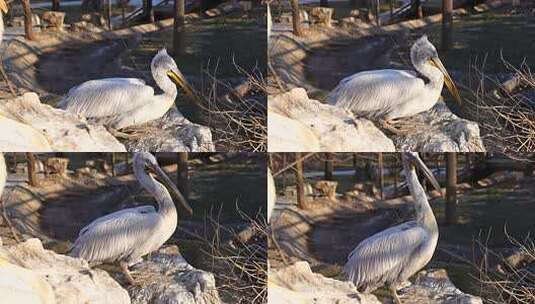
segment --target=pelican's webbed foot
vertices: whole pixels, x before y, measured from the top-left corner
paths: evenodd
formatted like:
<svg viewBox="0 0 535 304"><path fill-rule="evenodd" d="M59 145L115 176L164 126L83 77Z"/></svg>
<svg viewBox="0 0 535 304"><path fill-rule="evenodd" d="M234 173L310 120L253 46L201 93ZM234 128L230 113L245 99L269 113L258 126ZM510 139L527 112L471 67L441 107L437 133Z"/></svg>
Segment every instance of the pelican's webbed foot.
<svg viewBox="0 0 535 304"><path fill-rule="evenodd" d="M412 124L402 120L404 118L401 118L397 119L379 119L378 122L382 128L396 135L407 135L412 132L416 131L416 127Z"/></svg>
<svg viewBox="0 0 535 304"><path fill-rule="evenodd" d="M128 268L128 263L123 261L122 260L119 264L123 273L124 273L126 279L130 285L136 285L136 283L131 274Z"/></svg>
<svg viewBox="0 0 535 304"><path fill-rule="evenodd" d="M389 286L390 291L392 295L393 301L396 304L402 304L402 303L398 295L397 294L396 286L394 285L390 285L392 286Z"/></svg>

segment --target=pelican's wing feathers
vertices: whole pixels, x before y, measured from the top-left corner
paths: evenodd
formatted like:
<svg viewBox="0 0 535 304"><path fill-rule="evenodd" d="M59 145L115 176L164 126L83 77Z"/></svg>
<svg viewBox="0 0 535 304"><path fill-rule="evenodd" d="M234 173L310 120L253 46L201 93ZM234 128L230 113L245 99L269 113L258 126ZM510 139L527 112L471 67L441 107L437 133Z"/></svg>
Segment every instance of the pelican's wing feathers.
<svg viewBox="0 0 535 304"><path fill-rule="evenodd" d="M347 263L344 267L344 272L349 280L353 281L357 287L365 286L372 289L377 286L381 286L387 281L392 279L390 276L399 274L402 268L408 261L411 256L426 239L426 235L425 230L417 225L415 221L411 221L400 225L392 227L376 234L364 240L349 254Z"/></svg>
<svg viewBox="0 0 535 304"><path fill-rule="evenodd" d="M93 222L83 229L76 241L70 254L71 256L83 258L90 262L110 262L127 259L131 254L152 236L155 228L158 224L158 215L154 212L150 212L155 208L151 206L141 206L143 207L132 208L119 211L98 219Z"/></svg>
<svg viewBox="0 0 535 304"><path fill-rule="evenodd" d="M129 208L121 210L105 215L94 220L90 223L81 229L79 233L79 237L96 225L100 224L99 223L107 221L114 218L122 216L123 214L130 213L139 213L143 214L145 213L156 212L156 209L151 205L145 205L143 206L136 207L132 208Z"/></svg>
<svg viewBox="0 0 535 304"><path fill-rule="evenodd" d="M407 100L411 100L420 94L425 87L424 81L416 75L413 71L386 69L361 72L345 78L341 80L335 89L331 91L327 98L328 103L339 106L352 111L366 115L376 116L380 116L403 103Z"/></svg>
<svg viewBox="0 0 535 304"><path fill-rule="evenodd" d="M86 117L102 117L111 116L130 111L145 105L150 98L154 96L154 90L151 86L147 86L143 80L134 78L107 78L105 79L93 80L85 82L71 89L65 97L58 103L58 107Z"/></svg>

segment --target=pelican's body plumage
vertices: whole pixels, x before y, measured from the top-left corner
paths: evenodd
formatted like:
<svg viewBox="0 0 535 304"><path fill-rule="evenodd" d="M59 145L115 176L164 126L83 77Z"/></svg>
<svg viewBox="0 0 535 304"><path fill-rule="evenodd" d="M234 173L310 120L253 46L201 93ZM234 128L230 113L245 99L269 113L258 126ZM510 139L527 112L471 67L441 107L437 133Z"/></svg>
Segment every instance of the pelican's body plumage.
<svg viewBox="0 0 535 304"><path fill-rule="evenodd" d="M91 263L108 263L119 262L127 275L128 280L133 283L128 273L127 267L141 261L143 256L160 248L173 234L177 225L177 213L174 203L166 186L170 188L187 210L191 211L189 206L176 187L159 167L153 155L146 153L141 153L134 156L134 173L140 183L156 200L158 204L158 210L149 205L121 210L96 219L88 225L81 229L70 253L71 256L82 258ZM148 174L144 169L151 169L158 174L165 186Z"/></svg>
<svg viewBox="0 0 535 304"><path fill-rule="evenodd" d="M456 99L460 100L456 87L440 61L436 50L424 35L415 42L411 49L411 61L416 71L390 69L366 71L344 78L326 98L329 103L353 112L359 116L377 119L392 120L398 118L411 116L430 109L435 105L440 96L444 83L448 86Z"/></svg>
<svg viewBox="0 0 535 304"><path fill-rule="evenodd" d="M67 95L59 102L58 107L94 120L102 124L118 129L141 124L162 117L173 105L178 93L176 85L180 85L189 95L193 93L173 59L167 53L164 48L156 54L151 63L151 71L156 84L162 89L163 94L155 95L154 88L145 84L144 80L133 78L108 78L88 81L70 89Z"/></svg>
<svg viewBox="0 0 535 304"><path fill-rule="evenodd" d="M399 303L396 292L398 286L424 267L431 260L437 245L439 232L437 223L427 199L426 194L418 179L412 162L425 167L421 168L434 186L439 188L438 183L416 154L404 155L404 169L410 191L414 199L417 219L392 227L365 239L349 254L347 263L344 267L344 272L349 280L353 282L360 291L370 292L384 285L388 286L393 293L395 300Z"/></svg>

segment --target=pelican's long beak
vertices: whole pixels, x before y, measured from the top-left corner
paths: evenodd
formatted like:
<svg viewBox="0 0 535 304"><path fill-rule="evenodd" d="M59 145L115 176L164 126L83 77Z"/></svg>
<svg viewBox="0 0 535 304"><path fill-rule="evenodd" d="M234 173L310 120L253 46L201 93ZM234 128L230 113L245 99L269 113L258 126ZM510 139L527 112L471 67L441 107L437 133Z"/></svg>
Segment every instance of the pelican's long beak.
<svg viewBox="0 0 535 304"><path fill-rule="evenodd" d="M180 71L169 70L167 73L168 77L178 86L182 89L183 89L186 94L192 98L197 99L197 97L193 89Z"/></svg>
<svg viewBox="0 0 535 304"><path fill-rule="evenodd" d="M6 14L8 12L8 8L6 2L4 0L0 0L0 11L4 14Z"/></svg>
<svg viewBox="0 0 535 304"><path fill-rule="evenodd" d="M458 90L454 82L439 58L437 57L432 57L429 62L433 65L435 66L443 73L444 77L444 81L446 86L453 96L458 103L461 103L461 98Z"/></svg>
<svg viewBox="0 0 535 304"><path fill-rule="evenodd" d="M171 193L175 195L175 196L190 215L192 215L193 211L191 207L176 186L164 171L160 167L156 165L157 166L151 166L150 168L157 176L159 180L163 183L165 187L171 190Z"/></svg>
<svg viewBox="0 0 535 304"><path fill-rule="evenodd" d="M429 181L436 190L443 196L444 196L441 188L440 185L434 176L432 172L425 164L417 154L414 154L412 158L414 161L415 165L419 168L420 168L424 175Z"/></svg>

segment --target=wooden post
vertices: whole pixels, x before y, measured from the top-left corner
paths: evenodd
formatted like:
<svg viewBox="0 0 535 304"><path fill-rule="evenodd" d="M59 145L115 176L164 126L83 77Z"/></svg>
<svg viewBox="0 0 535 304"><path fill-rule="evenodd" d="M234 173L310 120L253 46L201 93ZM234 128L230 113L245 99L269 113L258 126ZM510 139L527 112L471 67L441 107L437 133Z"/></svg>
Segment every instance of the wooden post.
<svg viewBox="0 0 535 304"><path fill-rule="evenodd" d="M188 152L177 153L177 186L180 191L184 197L188 200L190 191L189 182L188 158Z"/></svg>
<svg viewBox="0 0 535 304"><path fill-rule="evenodd" d="M378 155L379 179L380 195L382 200L384 200L384 167L383 154L382 152L378 152Z"/></svg>
<svg viewBox="0 0 535 304"><path fill-rule="evenodd" d="M446 224L455 224L457 221L456 207L457 205L456 187L457 181L457 157L456 153L446 153L447 165L447 172L446 201Z"/></svg>
<svg viewBox="0 0 535 304"><path fill-rule="evenodd" d="M182 53L184 49L183 43L184 37L183 31L184 33L185 15L185 0L175 0L174 5L175 14L174 15L174 27L173 44L174 54L177 55Z"/></svg>
<svg viewBox="0 0 535 304"><path fill-rule="evenodd" d="M29 185L33 187L35 187L39 186L39 182L37 178L36 171L36 161L35 157L33 153L26 153L27 162L28 174Z"/></svg>
<svg viewBox="0 0 535 304"><path fill-rule="evenodd" d="M324 173L324 179L327 180L333 180L333 154L331 153L325 153Z"/></svg>
<svg viewBox="0 0 535 304"><path fill-rule="evenodd" d="M35 36L33 32L32 14L29 0L21 0L23 8L24 16L25 36L26 40L35 40Z"/></svg>
<svg viewBox="0 0 535 304"><path fill-rule="evenodd" d="M304 187L303 166L302 153L298 152L295 153L296 163L296 181L297 199L298 207L301 209L306 209L306 204L304 191Z"/></svg>
<svg viewBox="0 0 535 304"><path fill-rule="evenodd" d="M300 17L299 10L299 5L298 0L290 0L290 2L292 9L292 15L293 33L294 35L299 37L303 36L303 34Z"/></svg>
<svg viewBox="0 0 535 304"><path fill-rule="evenodd" d="M452 20L453 4L453 0L442 0L442 31L441 42L442 50L450 50L452 43Z"/></svg>

